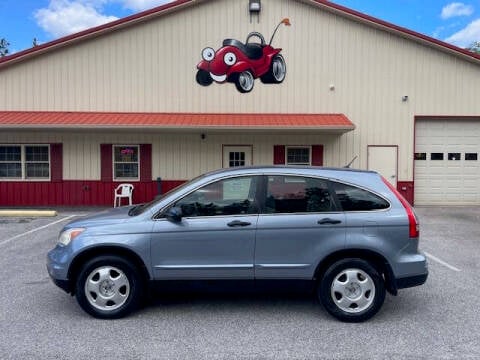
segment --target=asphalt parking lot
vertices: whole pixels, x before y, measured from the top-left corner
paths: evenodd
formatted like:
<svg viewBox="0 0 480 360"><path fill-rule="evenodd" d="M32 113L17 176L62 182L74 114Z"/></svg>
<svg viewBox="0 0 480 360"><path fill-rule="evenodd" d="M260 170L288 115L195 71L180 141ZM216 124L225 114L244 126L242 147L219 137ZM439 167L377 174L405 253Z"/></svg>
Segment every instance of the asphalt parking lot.
<svg viewBox="0 0 480 360"><path fill-rule="evenodd" d="M480 285L478 280L480 271L480 207L450 208L416 208L421 222L421 248L429 256L430 276L424 286L402 290L397 297L388 295L381 311L370 321L360 324L348 324L339 322L330 317L314 299L308 296L295 297L278 295L262 296L240 296L236 295L181 297L156 302L124 319L109 321L96 320L83 312L74 299L59 289L50 281L45 266L46 252L55 245L59 229L69 220L86 211L60 211L58 216L53 218L0 218L0 359L142 359L445 359L480 359Z"/></svg>

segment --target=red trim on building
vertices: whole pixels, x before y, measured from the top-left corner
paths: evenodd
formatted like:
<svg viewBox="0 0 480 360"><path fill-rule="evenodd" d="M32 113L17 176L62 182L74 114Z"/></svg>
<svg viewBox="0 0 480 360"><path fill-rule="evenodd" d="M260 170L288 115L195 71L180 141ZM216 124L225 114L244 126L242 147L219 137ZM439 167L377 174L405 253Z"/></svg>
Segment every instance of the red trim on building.
<svg viewBox="0 0 480 360"><path fill-rule="evenodd" d="M38 182L10 181L0 182L0 206L107 206L112 207L114 196L114 190L121 182L84 181L86 180L65 180L58 182ZM158 194L157 185L157 181L148 181L146 182L134 182L133 203L137 204L147 202L153 200ZM162 180L162 190L164 193L184 183L184 180Z"/></svg>
<svg viewBox="0 0 480 360"><path fill-rule="evenodd" d="M198 1L190 0L177 0L164 5L147 10L112 22L95 27L43 44L19 52L2 58L0 58L0 66L5 65L49 51L86 39L92 38L111 31L129 26L148 19L179 10L186 6L195 4ZM480 60L480 55L425 35L393 24L326 0L313 0L311 4L333 11L342 15L352 17L362 22L369 23L375 26L380 27L392 32L397 33L401 36L406 36L415 40L435 45L441 49L448 50L458 55L462 55L474 60Z"/></svg>
<svg viewBox="0 0 480 360"><path fill-rule="evenodd" d="M51 175L50 177L52 182L61 182L63 179L63 144L59 143L50 144L50 157Z"/></svg>
<svg viewBox="0 0 480 360"><path fill-rule="evenodd" d="M323 157L324 145L311 145L311 165L316 166L323 166ZM281 165L286 163L286 145L274 145L274 154L273 165Z"/></svg>
<svg viewBox="0 0 480 360"><path fill-rule="evenodd" d="M112 144L102 144L100 145L101 155L101 181L106 183L107 182L111 182L113 179L113 157L112 159L113 153Z"/></svg>
<svg viewBox="0 0 480 360"><path fill-rule="evenodd" d="M313 166L323 166L323 153L324 149L323 145L312 145L312 157L311 161Z"/></svg>
<svg viewBox="0 0 480 360"><path fill-rule="evenodd" d="M285 164L285 145L274 145L274 155L273 164L276 165L280 165Z"/></svg>
<svg viewBox="0 0 480 360"><path fill-rule="evenodd" d="M188 129L192 128L203 129L285 129L289 130L302 129L318 129L347 131L355 129L355 125L343 114L243 114L235 113L231 114L221 113L134 113L78 112L43 112L21 111L0 111L0 128L26 128L30 127L41 128L67 128L71 129L82 128L115 128L150 127L176 129Z"/></svg>
<svg viewBox="0 0 480 360"><path fill-rule="evenodd" d="M152 181L152 145L150 144L140 144L140 180L141 182L145 182Z"/></svg>
<svg viewBox="0 0 480 360"><path fill-rule="evenodd" d="M397 189L404 198L412 205L414 204L414 182L412 181L397 181Z"/></svg>

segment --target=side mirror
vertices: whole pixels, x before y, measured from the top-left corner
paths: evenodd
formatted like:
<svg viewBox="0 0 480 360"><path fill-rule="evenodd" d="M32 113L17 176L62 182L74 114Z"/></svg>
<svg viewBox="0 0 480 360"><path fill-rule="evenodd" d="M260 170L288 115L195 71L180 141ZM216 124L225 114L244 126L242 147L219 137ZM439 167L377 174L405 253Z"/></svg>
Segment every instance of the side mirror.
<svg viewBox="0 0 480 360"><path fill-rule="evenodd" d="M182 211L180 207L171 207L164 214L167 219L168 220L172 222L181 222L183 214L182 215Z"/></svg>

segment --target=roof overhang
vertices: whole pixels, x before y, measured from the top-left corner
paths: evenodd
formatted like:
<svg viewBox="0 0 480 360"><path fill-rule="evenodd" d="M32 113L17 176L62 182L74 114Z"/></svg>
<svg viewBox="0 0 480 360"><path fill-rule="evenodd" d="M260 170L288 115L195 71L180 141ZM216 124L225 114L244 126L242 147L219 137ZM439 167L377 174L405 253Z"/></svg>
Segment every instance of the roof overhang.
<svg viewBox="0 0 480 360"><path fill-rule="evenodd" d="M341 134L355 129L355 125L343 114L269 114L185 113L120 113L98 112L42 112L20 111L0 111L0 129L20 130L24 129L75 130L85 129L128 130L141 130L146 129L182 131L299 131L337 133Z"/></svg>

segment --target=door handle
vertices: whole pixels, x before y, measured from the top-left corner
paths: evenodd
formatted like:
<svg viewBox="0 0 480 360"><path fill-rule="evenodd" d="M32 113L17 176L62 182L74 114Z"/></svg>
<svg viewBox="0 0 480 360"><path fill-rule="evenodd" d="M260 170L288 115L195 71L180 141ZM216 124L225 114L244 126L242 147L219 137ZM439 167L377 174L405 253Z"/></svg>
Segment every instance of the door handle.
<svg viewBox="0 0 480 360"><path fill-rule="evenodd" d="M250 222L246 222L238 220L234 220L234 221L228 223L227 225L230 227L242 227L251 225L251 223Z"/></svg>
<svg viewBox="0 0 480 360"><path fill-rule="evenodd" d="M322 225L325 224L340 224L342 222L341 220L337 220L329 218L323 218L325 219L318 220L318 222L317 223Z"/></svg>

